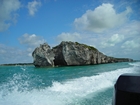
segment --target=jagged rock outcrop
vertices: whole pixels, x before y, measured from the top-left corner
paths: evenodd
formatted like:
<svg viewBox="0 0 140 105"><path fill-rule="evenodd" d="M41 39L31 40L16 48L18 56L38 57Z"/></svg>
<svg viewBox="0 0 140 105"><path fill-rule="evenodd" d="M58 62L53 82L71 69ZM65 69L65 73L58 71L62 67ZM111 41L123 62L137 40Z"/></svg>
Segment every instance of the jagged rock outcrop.
<svg viewBox="0 0 140 105"><path fill-rule="evenodd" d="M96 49L96 48L88 46L84 44L81 44L77 42L61 42L60 45L57 46L53 48L53 51L55 54L54 64L57 65L83 65L96 64L101 63L101 58L106 58L106 56L105 56Z"/></svg>
<svg viewBox="0 0 140 105"><path fill-rule="evenodd" d="M70 65L68 66L77 65L90 65L95 64L108 63L119 62L123 62L132 61L132 59L124 58L116 58L107 56L100 52L95 48L91 46L88 46L84 44L81 44L77 42L66 42L62 41L58 46L54 47L51 49L49 45L45 43L36 48L32 54L32 55L34 59L34 64L36 67L53 66L65 66Z"/></svg>
<svg viewBox="0 0 140 105"><path fill-rule="evenodd" d="M54 61L53 63L54 58L54 54L52 50L48 44L44 43L45 44L40 45L40 47L38 47L33 51L32 55L34 60L33 64L37 67L43 67L50 66L54 66Z"/></svg>

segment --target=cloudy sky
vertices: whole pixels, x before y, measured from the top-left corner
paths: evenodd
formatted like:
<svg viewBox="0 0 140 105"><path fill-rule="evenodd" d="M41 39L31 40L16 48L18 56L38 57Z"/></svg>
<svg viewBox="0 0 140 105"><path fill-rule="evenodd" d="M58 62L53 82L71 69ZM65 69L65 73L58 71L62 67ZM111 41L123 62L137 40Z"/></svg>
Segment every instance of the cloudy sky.
<svg viewBox="0 0 140 105"><path fill-rule="evenodd" d="M0 64L9 63L15 63L32 62L33 60L31 55L34 48L45 42L46 42L52 47L58 44L62 41L75 41L87 44L96 47L100 51L107 55L117 57L124 57L136 59L140 59L140 0L0 0Z"/></svg>

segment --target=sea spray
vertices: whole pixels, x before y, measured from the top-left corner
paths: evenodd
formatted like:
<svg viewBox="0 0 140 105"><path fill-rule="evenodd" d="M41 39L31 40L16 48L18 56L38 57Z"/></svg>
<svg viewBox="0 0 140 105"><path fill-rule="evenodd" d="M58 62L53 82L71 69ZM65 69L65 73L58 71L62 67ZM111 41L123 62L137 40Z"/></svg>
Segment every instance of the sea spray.
<svg viewBox="0 0 140 105"><path fill-rule="evenodd" d="M35 71L33 67L28 67L28 66L23 69L19 66L17 71L15 67L12 71L16 70L15 71L12 76L8 77L7 82L1 84L0 87L0 105L52 105L76 105L74 104L81 105L94 105L96 102L96 105L105 105L110 103L110 105L111 105L112 96L110 95L114 92L112 90L115 82L119 75L123 74L124 73L137 73L140 71L139 70L135 68L139 66L134 63L132 63L132 64L128 64L128 67L115 69L117 68L107 71L107 69L108 65L104 65L104 69L106 69L106 73L105 71L101 72L95 72L90 76L84 75L82 74L81 77L76 77L77 74L81 74L82 73L79 73L75 74L75 78L71 79L65 79L62 81L56 79L52 79L52 76L48 77L47 77L49 73L54 72L60 72L58 71L41 70L43 71L36 70ZM42 84L47 84L49 78L51 78L51 83L48 87L48 85L44 85ZM95 67L97 68L96 69L100 70L100 65L99 65ZM87 65L87 70L89 70L89 68ZM98 100L97 97L101 97ZM85 70L86 74L88 71ZM54 75L53 78L56 76L58 75ZM65 72L70 72L66 70ZM71 69L73 68L72 66ZM56 74L58 73L53 73Z"/></svg>

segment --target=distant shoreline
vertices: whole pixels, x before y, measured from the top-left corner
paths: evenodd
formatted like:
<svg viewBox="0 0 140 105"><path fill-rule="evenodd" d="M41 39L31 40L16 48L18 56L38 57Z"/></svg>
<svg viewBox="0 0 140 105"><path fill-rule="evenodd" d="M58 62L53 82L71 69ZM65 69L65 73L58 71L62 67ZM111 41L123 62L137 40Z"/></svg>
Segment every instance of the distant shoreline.
<svg viewBox="0 0 140 105"><path fill-rule="evenodd" d="M0 64L0 66L10 66L23 65L33 65L33 63L14 63L12 64Z"/></svg>
<svg viewBox="0 0 140 105"><path fill-rule="evenodd" d="M12 63L10 64L0 64L0 66L15 66L18 65L16 66L21 65L35 65L32 63ZM131 62L140 62L140 60L134 60Z"/></svg>

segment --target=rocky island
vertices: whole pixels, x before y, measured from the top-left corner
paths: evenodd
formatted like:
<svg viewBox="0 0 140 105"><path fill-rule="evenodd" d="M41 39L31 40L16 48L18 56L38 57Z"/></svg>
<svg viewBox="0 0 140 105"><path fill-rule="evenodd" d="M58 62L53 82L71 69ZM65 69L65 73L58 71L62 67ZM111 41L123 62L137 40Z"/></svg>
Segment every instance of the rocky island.
<svg viewBox="0 0 140 105"><path fill-rule="evenodd" d="M106 63L123 62L130 62L134 60L127 58L116 58L105 55L97 50L97 49L91 46L89 46L85 44L81 44L77 42L66 41L62 41L60 44L55 47L51 48L47 43L42 44L33 51L32 55L34 60L33 65L34 63L35 67L46 67L63 66L70 66L87 65L102 64Z"/></svg>

